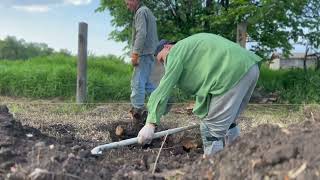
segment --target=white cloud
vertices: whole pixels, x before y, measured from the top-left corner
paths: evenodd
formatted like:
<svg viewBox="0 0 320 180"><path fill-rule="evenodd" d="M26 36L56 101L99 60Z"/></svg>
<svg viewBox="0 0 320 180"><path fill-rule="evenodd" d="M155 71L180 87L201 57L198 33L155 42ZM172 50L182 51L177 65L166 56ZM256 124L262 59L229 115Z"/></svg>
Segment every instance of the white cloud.
<svg viewBox="0 0 320 180"><path fill-rule="evenodd" d="M79 5L85 5L90 4L92 0L65 0L63 1L67 4L70 4L78 6Z"/></svg>
<svg viewBox="0 0 320 180"><path fill-rule="evenodd" d="M15 9L28 12L34 12L41 13L48 12L50 10L49 6L45 5L27 5L23 6L15 5L16 6L11 6Z"/></svg>
<svg viewBox="0 0 320 180"><path fill-rule="evenodd" d="M93 1L91 0L30 0L26 1L22 0L0 0L0 8L3 7L7 7L28 12L46 12L50 10L51 9L63 6L72 6L87 5L91 3Z"/></svg>
<svg viewBox="0 0 320 180"><path fill-rule="evenodd" d="M50 5L59 4L63 3L64 0L1 0L0 4L7 6L21 6L38 5Z"/></svg>

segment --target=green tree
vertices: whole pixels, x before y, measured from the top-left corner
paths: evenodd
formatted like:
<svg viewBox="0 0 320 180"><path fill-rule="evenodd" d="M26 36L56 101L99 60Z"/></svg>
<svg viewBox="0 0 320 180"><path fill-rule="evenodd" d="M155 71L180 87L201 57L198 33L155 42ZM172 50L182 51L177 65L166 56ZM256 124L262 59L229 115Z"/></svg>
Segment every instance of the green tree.
<svg viewBox="0 0 320 180"><path fill-rule="evenodd" d="M257 43L252 49L262 55L267 55L276 49L281 49L285 54L289 54L293 47L291 44L301 42L307 39L312 39L311 43L314 45L319 42L319 26L319 10L315 8L319 6L320 0L283 0L281 1L275 0L182 0L144 0L143 2L152 10L157 18L159 37L174 40L179 40L195 33L202 32L208 32L218 34L234 41L236 40L236 27L239 22L248 22L248 29L249 41ZM96 11L103 11L108 10L113 18L111 23L115 28L110 35L113 40L130 43L132 13L128 12L124 0L100 0L100 6ZM308 29L309 33L305 32L304 29ZM316 22L315 17L318 18Z"/></svg>
<svg viewBox="0 0 320 180"><path fill-rule="evenodd" d="M48 47L48 45L44 43L28 43L24 40L22 39L18 40L16 37L12 36L7 36L4 40L0 40L0 59L16 60L17 59L26 59L38 56L46 56L51 54L55 51L52 48Z"/></svg>
<svg viewBox="0 0 320 180"><path fill-rule="evenodd" d="M68 57L72 56L72 52L67 49L60 49L57 53L65 56L70 56Z"/></svg>
<svg viewBox="0 0 320 180"><path fill-rule="evenodd" d="M9 37L6 37L2 43L1 42L0 57L3 59L18 59L21 54L22 53L24 49L23 45L23 41L18 41L15 37L11 36L7 36Z"/></svg>
<svg viewBox="0 0 320 180"><path fill-rule="evenodd" d="M307 46L311 50L316 52L318 51L319 53L320 43L320 5L319 0L309 0L307 5L303 12L302 19L301 17L300 22L303 26L308 28L302 29L300 30L300 34L301 38L298 41L298 43Z"/></svg>

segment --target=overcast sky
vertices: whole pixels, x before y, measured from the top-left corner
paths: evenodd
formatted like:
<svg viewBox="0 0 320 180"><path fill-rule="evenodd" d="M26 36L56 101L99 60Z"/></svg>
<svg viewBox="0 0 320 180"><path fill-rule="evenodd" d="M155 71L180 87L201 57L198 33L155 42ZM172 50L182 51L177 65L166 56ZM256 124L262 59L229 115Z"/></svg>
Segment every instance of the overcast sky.
<svg viewBox="0 0 320 180"><path fill-rule="evenodd" d="M108 35L112 29L110 22L111 18L107 12L103 13L95 13L94 11L99 5L99 0L0 0L0 39L2 39L8 35L15 36L19 39L24 39L28 42L44 42L54 49L58 50L63 48L71 50L73 53L77 52L78 23L82 21L88 23L88 51L99 55L104 55L108 54L123 55L123 43L118 43L108 39Z"/></svg>

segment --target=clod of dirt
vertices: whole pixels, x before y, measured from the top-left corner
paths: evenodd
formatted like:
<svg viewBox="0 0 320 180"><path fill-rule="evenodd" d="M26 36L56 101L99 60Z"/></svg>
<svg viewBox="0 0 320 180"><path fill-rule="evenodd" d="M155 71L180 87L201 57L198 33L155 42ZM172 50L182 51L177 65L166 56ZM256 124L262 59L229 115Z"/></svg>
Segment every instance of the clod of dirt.
<svg viewBox="0 0 320 180"><path fill-rule="evenodd" d="M79 155L79 157L83 159L91 156L91 154L89 150L80 150Z"/></svg>
<svg viewBox="0 0 320 180"><path fill-rule="evenodd" d="M116 128L115 133L117 136L122 137L124 134L124 128L120 125L119 124Z"/></svg>
<svg viewBox="0 0 320 180"><path fill-rule="evenodd" d="M284 161L288 161L288 160L296 158L296 157L298 154L298 149L295 147L294 147L287 145L283 145L276 147L272 149L271 149L263 154L263 160L268 164L275 165L279 163L283 163Z"/></svg>
<svg viewBox="0 0 320 180"><path fill-rule="evenodd" d="M305 107L304 108L304 113L305 117L313 121L315 121L320 122L320 111L318 109L320 108L316 106L307 106Z"/></svg>
<svg viewBox="0 0 320 180"><path fill-rule="evenodd" d="M13 158L15 155L11 150L10 148L1 148L0 151L0 162L3 162Z"/></svg>
<svg viewBox="0 0 320 180"><path fill-rule="evenodd" d="M0 105L0 112L1 114L5 114L9 113L9 110L7 106L5 105Z"/></svg>
<svg viewBox="0 0 320 180"><path fill-rule="evenodd" d="M184 150L188 152L191 150L193 150L199 147L201 147L201 145L199 141L199 140L189 137L185 137L182 141L181 143L183 147Z"/></svg>
<svg viewBox="0 0 320 180"><path fill-rule="evenodd" d="M76 145L71 148L73 151L77 151L81 149L81 146L77 145Z"/></svg>
<svg viewBox="0 0 320 180"><path fill-rule="evenodd" d="M96 129L97 131L109 133L111 138L110 141L115 142L120 140L132 138L137 136L140 129L140 127L136 126L133 122L129 121L118 121L116 122L115 122L107 124L98 124L96 125Z"/></svg>
<svg viewBox="0 0 320 180"><path fill-rule="evenodd" d="M191 115L194 107L194 103L190 103L186 108L187 114L190 115Z"/></svg>

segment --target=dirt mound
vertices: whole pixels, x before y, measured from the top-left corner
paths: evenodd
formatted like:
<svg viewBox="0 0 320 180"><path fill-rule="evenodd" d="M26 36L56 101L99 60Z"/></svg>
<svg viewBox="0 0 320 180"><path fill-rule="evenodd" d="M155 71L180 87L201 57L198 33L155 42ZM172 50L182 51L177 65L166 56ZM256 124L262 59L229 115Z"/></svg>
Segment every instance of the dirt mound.
<svg viewBox="0 0 320 180"><path fill-rule="evenodd" d="M320 124L315 121L305 121L302 123L293 125L285 129L275 125L262 125L245 134L235 143L219 153L212 157L205 158L199 157L194 161L184 161L184 168L163 171L152 176L149 172L140 172L136 170L129 171L123 171L121 177L136 179L151 178L163 178L168 179L172 178L187 179L283 179L287 180L292 179L320 179Z"/></svg>
<svg viewBox="0 0 320 180"><path fill-rule="evenodd" d="M97 141L85 141L75 138L76 129L68 124L55 124L39 130L26 126L22 126L19 121L14 120L6 107L0 105L0 179L107 179L166 179L170 178L195 179L320 179L320 124L316 117L302 123L293 125L285 129L275 125L261 125L242 135L238 141L213 157L203 159L198 129L178 134L167 139L156 164L155 162L163 139L154 141L152 145L143 147L138 145L111 150L98 157L90 155L90 150L97 145ZM112 141L131 136L137 132L129 122L119 122L105 126L101 123L96 126L97 131L115 134L118 126L124 127L124 137L113 136ZM57 133L53 138L42 133L49 131ZM192 148L186 151L185 144ZM161 131L169 127L161 127ZM151 173L155 167L155 174ZM67 137L70 141L66 142Z"/></svg>
<svg viewBox="0 0 320 180"><path fill-rule="evenodd" d="M143 172L152 172L155 160L163 139L156 140L150 145L144 147L137 145L108 151L102 156L97 157L90 154L90 150L97 145L95 141L89 142L74 138L75 130L70 124L57 124L40 128L44 132L52 131L47 134L52 134L55 136L49 137L38 130L27 126L22 126L19 121L14 120L6 107L1 107L0 118L0 179L4 178L9 179L108 179L114 177L119 178L123 177L123 171L136 170ZM202 152L200 146L191 148L186 151L181 143L187 137L191 139L183 133L178 135L169 137L167 139L157 165L156 172L161 172L167 169L173 169L182 168L185 161L195 160ZM114 135L115 128L120 125L125 129L125 137L131 137L136 136L137 130L132 127L132 123L120 121L114 124L109 124L109 126L97 126L98 130L104 131ZM115 136L111 139L116 140L124 138ZM159 130L164 130L166 127L160 127Z"/></svg>
<svg viewBox="0 0 320 180"><path fill-rule="evenodd" d="M241 137L238 142L229 147L214 157L207 159L202 159L188 166L184 167L183 172L187 172L183 176L188 179L194 177L205 177L209 179L295 179L320 179L320 174L319 170L320 166L320 124L313 121L305 121L305 122L291 126L287 129L283 129L277 126L271 125L262 125Z"/></svg>

